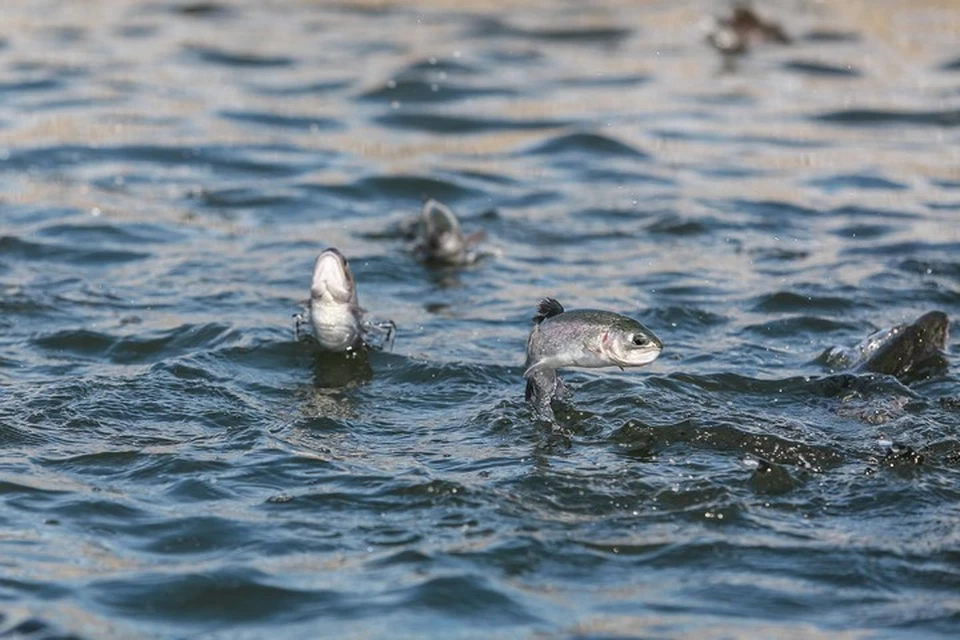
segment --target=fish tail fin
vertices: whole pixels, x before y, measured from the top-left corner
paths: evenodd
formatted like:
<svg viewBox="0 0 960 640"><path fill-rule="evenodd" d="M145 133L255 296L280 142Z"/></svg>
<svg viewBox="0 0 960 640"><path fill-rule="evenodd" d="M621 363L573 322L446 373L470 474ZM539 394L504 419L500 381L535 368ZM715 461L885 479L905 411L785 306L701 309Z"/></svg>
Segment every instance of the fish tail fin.
<svg viewBox="0 0 960 640"><path fill-rule="evenodd" d="M552 422L554 418L551 402L556 393L559 381L554 371L550 369L537 369L534 375L527 379L525 393L525 400L532 405L536 414Z"/></svg>
<svg viewBox="0 0 960 640"><path fill-rule="evenodd" d="M541 300L538 304L537 309L538 315L533 317L533 321L536 325L548 318L558 315L564 312L563 306L555 299L547 297Z"/></svg>

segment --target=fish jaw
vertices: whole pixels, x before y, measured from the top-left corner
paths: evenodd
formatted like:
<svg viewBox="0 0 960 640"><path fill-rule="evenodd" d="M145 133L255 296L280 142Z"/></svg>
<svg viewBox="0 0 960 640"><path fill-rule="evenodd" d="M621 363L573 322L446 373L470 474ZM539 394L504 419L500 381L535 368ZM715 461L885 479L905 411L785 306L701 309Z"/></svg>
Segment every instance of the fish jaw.
<svg viewBox="0 0 960 640"><path fill-rule="evenodd" d="M651 342L644 346L637 346L626 349L619 347L613 340L608 339L603 352L606 357L614 364L622 368L646 366L656 360L662 352L662 344L658 341L655 343Z"/></svg>
<svg viewBox="0 0 960 640"><path fill-rule="evenodd" d="M330 248L319 255L315 263L311 288L311 300L328 299L336 303L357 305L357 298L355 282L345 257L336 248Z"/></svg>
<svg viewBox="0 0 960 640"><path fill-rule="evenodd" d="M462 234L458 220L453 212L446 206L436 200L430 199L424 205L422 212L423 221L429 233L451 233L462 237Z"/></svg>
<svg viewBox="0 0 960 640"><path fill-rule="evenodd" d="M464 236L457 218L450 209L438 201L430 199L424 205L421 215L421 245L427 259L454 264L459 264L467 261L466 254L468 243Z"/></svg>

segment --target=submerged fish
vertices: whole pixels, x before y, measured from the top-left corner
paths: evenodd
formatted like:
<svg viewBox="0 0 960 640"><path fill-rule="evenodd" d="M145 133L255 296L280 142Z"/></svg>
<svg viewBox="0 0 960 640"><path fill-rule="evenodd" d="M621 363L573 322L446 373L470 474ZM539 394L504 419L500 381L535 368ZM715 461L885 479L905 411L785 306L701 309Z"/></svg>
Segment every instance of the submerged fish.
<svg viewBox="0 0 960 640"><path fill-rule="evenodd" d="M913 381L946 368L946 361L942 353L949 338L949 317L941 311L933 311L923 315L911 324L903 324L875 332L853 348L834 347L825 351L821 357L825 365L833 369L844 369L855 368L859 371L892 375L902 382Z"/></svg>
<svg viewBox="0 0 960 640"><path fill-rule="evenodd" d="M394 327L392 322L375 325L363 321L364 310L359 306L355 282L346 258L335 248L329 248L320 254L315 263L311 287L311 295L307 305L308 317L306 321L312 329L314 339L323 350L338 353L355 352L368 345L363 338L370 329L387 333L386 341L391 340ZM296 327L299 338L299 326L305 321L298 314Z"/></svg>
<svg viewBox="0 0 960 640"><path fill-rule="evenodd" d="M591 368L617 366L621 368L643 366L655 360L661 353L663 345L659 338L636 320L613 312L590 309L565 311L559 302L551 298L546 298L538 304L538 315L533 318L534 325L528 338L526 350L526 398L543 417L553 420L551 401L563 393L564 388L556 373L556 369L564 367L578 367Z"/></svg>
<svg viewBox="0 0 960 640"><path fill-rule="evenodd" d="M414 250L422 261L450 265L465 265L475 263L481 254L474 248L485 236L484 231L478 231L465 236L457 218L449 208L436 200L430 199L424 204L419 220L418 238Z"/></svg>

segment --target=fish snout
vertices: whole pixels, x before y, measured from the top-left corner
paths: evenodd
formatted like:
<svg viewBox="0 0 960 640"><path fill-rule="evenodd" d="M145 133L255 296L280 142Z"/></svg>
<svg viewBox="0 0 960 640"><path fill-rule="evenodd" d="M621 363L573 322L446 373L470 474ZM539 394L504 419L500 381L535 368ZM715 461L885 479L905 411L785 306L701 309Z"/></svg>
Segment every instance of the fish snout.
<svg viewBox="0 0 960 640"><path fill-rule="evenodd" d="M446 233L460 234L460 225L455 215L448 207L437 201L431 199L425 203L422 214L425 223L427 235L441 234Z"/></svg>
<svg viewBox="0 0 960 640"><path fill-rule="evenodd" d="M663 343L657 336L648 330L640 329L623 335L611 354L611 359L620 367L633 367L646 365L657 359L663 350Z"/></svg>
<svg viewBox="0 0 960 640"><path fill-rule="evenodd" d="M354 291L354 281L345 257L336 249L332 248L323 252L316 260L311 289L311 297L321 299L327 294L336 301L342 303L348 303L353 299Z"/></svg>

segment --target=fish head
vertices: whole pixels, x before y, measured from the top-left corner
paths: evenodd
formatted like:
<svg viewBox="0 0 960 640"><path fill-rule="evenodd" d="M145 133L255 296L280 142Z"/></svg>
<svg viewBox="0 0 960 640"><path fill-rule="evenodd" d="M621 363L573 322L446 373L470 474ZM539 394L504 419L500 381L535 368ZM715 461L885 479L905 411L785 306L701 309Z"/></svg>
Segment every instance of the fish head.
<svg viewBox="0 0 960 640"><path fill-rule="evenodd" d="M311 300L318 302L357 305L357 299L355 282L346 259L336 248L329 248L319 255L315 263L311 291Z"/></svg>
<svg viewBox="0 0 960 640"><path fill-rule="evenodd" d="M423 208L421 216L422 232L422 243L430 258L441 260L451 260L459 258L466 248L466 243L458 220L451 210L440 202L431 199L426 202Z"/></svg>
<svg viewBox="0 0 960 640"><path fill-rule="evenodd" d="M654 333L632 318L621 316L607 330L601 337L601 350L613 363L622 368L643 366L652 362L659 356L663 348L663 343Z"/></svg>
<svg viewBox="0 0 960 640"><path fill-rule="evenodd" d="M916 340L925 350L940 351L944 350L949 339L949 332L950 322L948 316L942 311L931 311L918 318L911 326L916 332Z"/></svg>

